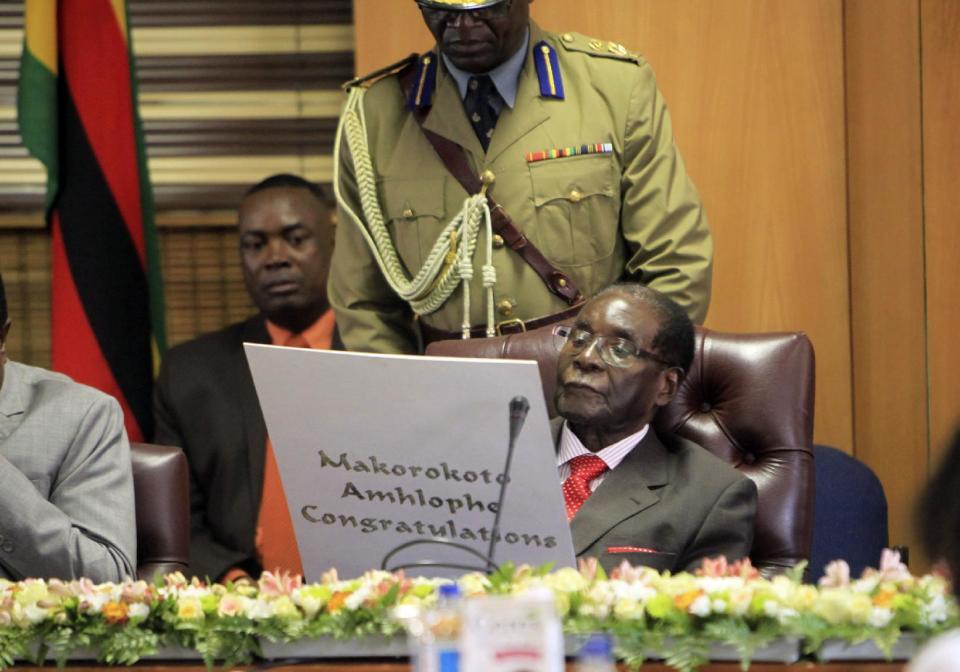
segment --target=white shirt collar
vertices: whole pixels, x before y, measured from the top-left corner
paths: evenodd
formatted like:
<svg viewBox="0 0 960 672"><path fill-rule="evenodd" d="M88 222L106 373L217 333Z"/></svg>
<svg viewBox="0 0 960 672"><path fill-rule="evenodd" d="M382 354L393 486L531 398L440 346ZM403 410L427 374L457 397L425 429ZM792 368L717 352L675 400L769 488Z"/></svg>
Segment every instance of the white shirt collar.
<svg viewBox="0 0 960 672"><path fill-rule="evenodd" d="M561 467L575 457L585 454L591 454L601 458L611 470L615 469L632 450L643 440L649 429L649 423L636 432L594 453L586 448L570 427L568 422L564 421L560 437L560 444L557 459L557 466Z"/></svg>

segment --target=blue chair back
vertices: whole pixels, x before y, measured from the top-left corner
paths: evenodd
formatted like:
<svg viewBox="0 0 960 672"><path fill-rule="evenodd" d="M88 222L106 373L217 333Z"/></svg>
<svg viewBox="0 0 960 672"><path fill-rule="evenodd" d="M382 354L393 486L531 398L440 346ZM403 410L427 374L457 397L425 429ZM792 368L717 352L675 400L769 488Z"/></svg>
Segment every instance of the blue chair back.
<svg viewBox="0 0 960 672"><path fill-rule="evenodd" d="M851 568L851 576L859 576L865 567L877 567L882 550L888 543L887 501L881 483L869 467L855 458L835 448L814 444L815 484L814 522L810 562L807 573L808 580L815 582L822 576L825 566L834 559L845 559Z"/></svg>

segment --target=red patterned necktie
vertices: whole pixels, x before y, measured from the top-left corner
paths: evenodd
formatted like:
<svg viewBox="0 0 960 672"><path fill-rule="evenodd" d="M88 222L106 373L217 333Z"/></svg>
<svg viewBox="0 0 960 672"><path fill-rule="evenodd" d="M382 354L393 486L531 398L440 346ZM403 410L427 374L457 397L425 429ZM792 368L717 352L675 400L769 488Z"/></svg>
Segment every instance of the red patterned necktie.
<svg viewBox="0 0 960 672"><path fill-rule="evenodd" d="M579 455L569 461L571 471L569 476L563 485L563 492L566 505L566 510L568 521L572 519L580 507L591 496L590 482L608 470L607 464L600 458L594 455Z"/></svg>

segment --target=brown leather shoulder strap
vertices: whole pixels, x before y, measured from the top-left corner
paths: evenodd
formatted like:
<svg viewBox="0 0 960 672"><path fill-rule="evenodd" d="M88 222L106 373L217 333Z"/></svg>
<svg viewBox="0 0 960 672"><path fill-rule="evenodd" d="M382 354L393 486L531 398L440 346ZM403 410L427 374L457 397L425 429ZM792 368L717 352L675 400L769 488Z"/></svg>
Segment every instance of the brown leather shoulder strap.
<svg viewBox="0 0 960 672"><path fill-rule="evenodd" d="M584 299L571 277L554 267L532 243L522 233L502 206L493 199L488 192L487 199L491 214L492 226L510 248L518 254L537 274L551 292L572 306L579 303ZM482 184L479 178L473 171L463 147L458 144L422 127L430 108L419 108L412 111L413 115L425 136L447 169L470 195L481 192ZM412 71L401 75L401 85L405 91L412 85Z"/></svg>

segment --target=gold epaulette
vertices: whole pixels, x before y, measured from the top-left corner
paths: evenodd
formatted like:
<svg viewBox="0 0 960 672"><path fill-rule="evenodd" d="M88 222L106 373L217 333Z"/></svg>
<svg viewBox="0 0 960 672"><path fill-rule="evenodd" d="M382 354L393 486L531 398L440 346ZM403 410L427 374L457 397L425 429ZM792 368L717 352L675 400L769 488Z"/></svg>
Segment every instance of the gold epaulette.
<svg viewBox="0 0 960 672"><path fill-rule="evenodd" d="M419 58L418 54L414 53L395 63L360 77L355 78L342 85L343 90L348 90L355 87L360 86L367 88L385 77L396 74L411 66L416 63Z"/></svg>
<svg viewBox="0 0 960 672"><path fill-rule="evenodd" d="M559 42L569 51L584 53L594 56L634 62L639 63L643 61L640 55L630 52L621 44L588 37L581 34L568 32L559 35Z"/></svg>

